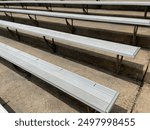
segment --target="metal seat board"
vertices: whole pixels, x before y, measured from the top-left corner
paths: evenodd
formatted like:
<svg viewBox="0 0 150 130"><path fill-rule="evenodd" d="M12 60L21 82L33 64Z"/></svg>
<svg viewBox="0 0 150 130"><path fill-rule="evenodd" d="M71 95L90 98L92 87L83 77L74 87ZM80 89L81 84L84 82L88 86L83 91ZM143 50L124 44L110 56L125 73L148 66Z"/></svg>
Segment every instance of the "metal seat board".
<svg viewBox="0 0 150 130"><path fill-rule="evenodd" d="M0 4L53 4L58 5L62 4L63 6L63 4L68 5L115 5L119 6L117 5L121 6L119 5L126 6L150 6L150 2L146 1L143 2L139 1L134 1L136 2L130 1L78 1L80 0L74 1L48 1L50 0L40 1L41 0L37 1L31 0L32 1L27 1L23 0L25 1L0 1Z"/></svg>
<svg viewBox="0 0 150 130"><path fill-rule="evenodd" d="M136 56L140 49L140 47L130 46L132 45L127 45L119 43L113 42L97 39L72 34L61 32L48 29L41 28L28 25L21 24L17 23L0 20L0 27L3 28L7 29L7 27L12 30L16 31L16 29L20 32L25 34L29 34L38 37L43 38L43 36L50 40L53 38L56 42L67 45L75 47L86 50L92 51L97 53L101 53L101 51L115 54L133 58Z"/></svg>
<svg viewBox="0 0 150 130"><path fill-rule="evenodd" d="M1 57L18 66L29 72L34 75L47 82L59 89L63 91L77 99L86 104L101 112L109 112L111 109L110 105L114 104L119 94L119 93L95 82L85 78L62 68L61 70L54 69L56 65L51 65L51 64L47 62L47 64L46 68L42 68L42 67L37 65L37 60L30 58L29 61L25 60L29 57L28 53L26 58L26 53L21 51L15 51L13 50L18 50L1 43L0 44L0 57ZM46 62L40 59L39 60L38 64L41 64L42 62ZM100 89L95 89L94 85L98 85L96 87ZM46 69L47 67L50 69Z"/></svg>
<svg viewBox="0 0 150 130"><path fill-rule="evenodd" d="M36 15L49 17L62 18L72 19L79 20L89 21L100 22L110 23L119 24L133 25L144 26L150 27L150 20L145 19L133 18L117 17L104 16L92 15L75 14L67 13L50 12L44 11L30 10L14 9L10 9L0 8L0 12L9 12L14 13L25 14Z"/></svg>

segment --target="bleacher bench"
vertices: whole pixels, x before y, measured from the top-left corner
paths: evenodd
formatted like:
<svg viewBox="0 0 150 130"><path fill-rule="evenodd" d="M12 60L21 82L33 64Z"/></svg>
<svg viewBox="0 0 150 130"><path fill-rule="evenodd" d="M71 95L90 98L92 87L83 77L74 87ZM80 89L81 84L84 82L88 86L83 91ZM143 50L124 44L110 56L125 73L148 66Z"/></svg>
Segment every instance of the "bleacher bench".
<svg viewBox="0 0 150 130"><path fill-rule="evenodd" d="M91 8L99 8L100 10L101 6L133 6L133 8L136 7L144 7L145 9L144 17L147 17L147 12L150 10L148 9L150 6L150 2L146 1L142 2L143 1L97 1L99 0L95 1L48 1L50 0L42 1L37 1L33 0L29 1L24 1L26 0L22 1L21 0L19 1L0 1L0 5L5 6L3 7L8 7L12 5L19 6L20 6L21 4L22 8L27 8L27 6L42 6L47 8L47 9L52 11L52 7L65 7L67 6L83 8L83 12L86 13L88 13L88 9Z"/></svg>
<svg viewBox="0 0 150 130"><path fill-rule="evenodd" d="M101 51L112 53L118 55L134 58L136 56L140 49L140 47L136 47L134 46L121 44L119 43L102 40L91 38L83 36L76 35L53 30L27 25L11 22L0 20L0 28L10 29L11 30L16 31L16 29L18 33L20 32L26 34L30 34L30 35L42 38L44 37L50 40L54 39L54 41L70 46L76 47L79 48L86 50L93 51L99 53L101 53Z"/></svg>
<svg viewBox="0 0 150 130"><path fill-rule="evenodd" d="M41 28L28 25L21 24L17 23L0 20L0 28L2 28L6 29L11 32L14 31L15 31L18 36L19 34L19 32L25 34L37 37L42 38L47 42L47 39L53 41L51 42L52 48L53 49L55 49L55 42L57 42L66 45L78 48L85 50L90 51L101 54L102 52L106 52L111 54L115 54L117 58L117 66L121 66L120 65L122 62L124 56L126 57L135 58L135 57L138 53L140 49L140 47L137 47L129 45L121 44L119 43L102 40L77 35L61 32L48 29Z"/></svg>
<svg viewBox="0 0 150 130"><path fill-rule="evenodd" d="M73 20L79 20L95 22L111 23L115 24L119 24L130 25L134 26L133 37L132 45L136 45L136 38L139 25L140 26L150 27L150 20L146 19L134 18L116 17L108 16L90 15L76 14L67 13L49 12L46 11L30 10L16 9L0 8L0 12L4 12L6 16L7 16L11 17L14 22L14 18L12 14L12 13L23 14L24 14L28 15L30 19L36 21L37 25L38 23L38 21L36 16L42 16L49 17L62 18L66 20L66 24L67 24L71 32L74 33L75 29L74 25ZM68 21L71 20L71 22ZM31 16L33 15L34 17Z"/></svg>
<svg viewBox="0 0 150 130"><path fill-rule="evenodd" d="M100 112L110 112L110 111L116 100L119 94L119 93L113 90L95 82L78 75L55 65L49 63L34 56L28 54L2 43L0 43L0 57L1 57L10 62L21 68L34 75L57 88L62 91L70 95L75 98L91 107Z"/></svg>
<svg viewBox="0 0 150 130"><path fill-rule="evenodd" d="M38 1L32 0L28 1L30 0L26 1L21 0L19 1L0 1L0 5L8 4L9 5L14 5L19 4L17 5L21 4L28 5L26 4L31 5L35 5L40 4L47 5L45 4L50 5L81 5L79 6L84 5L84 6L87 5L91 6L98 5L107 5L111 6L109 5L129 6L150 6L150 2L146 1L143 2L139 1L133 1L135 2L131 1L84 1L86 0L82 1L66 1L68 0L64 1L53 1L55 0L51 1L50 0Z"/></svg>
<svg viewBox="0 0 150 130"><path fill-rule="evenodd" d="M60 18L76 20L80 20L89 21L100 22L111 23L120 24L133 25L142 26L146 26L150 27L150 20L146 19L132 18L116 17L105 16L93 15L74 14L68 13L49 12L44 11L32 10L15 9L1 8L0 7L0 12L11 13L15 13L31 15L45 16L50 17Z"/></svg>

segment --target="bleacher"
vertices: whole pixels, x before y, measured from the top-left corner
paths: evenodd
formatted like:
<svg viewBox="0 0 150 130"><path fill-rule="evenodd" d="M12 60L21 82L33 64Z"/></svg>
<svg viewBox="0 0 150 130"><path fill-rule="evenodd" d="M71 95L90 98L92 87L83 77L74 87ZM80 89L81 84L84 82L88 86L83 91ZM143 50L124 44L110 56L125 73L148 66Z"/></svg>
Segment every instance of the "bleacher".
<svg viewBox="0 0 150 130"><path fill-rule="evenodd" d="M1 0L0 5L6 7L15 6L19 6L23 8L25 8L34 6L38 7L39 6L46 7L47 10L53 10L53 7L58 7L73 8L71 7L78 8L82 8L84 13L88 14L86 13L90 12L88 10L92 8L97 9L102 9L104 8L109 9L113 8L122 9L139 10L143 10L144 11L144 15L145 19L147 16L148 10L149 12L150 3L146 1L143 2L139 1L39 1L41 0L37 1L31 0L33 1L2 1Z"/></svg>
<svg viewBox="0 0 150 130"><path fill-rule="evenodd" d="M123 77L127 78L131 80L137 80L137 83L143 84L144 80L147 70L149 64L147 59L142 62L138 61L140 54L144 51L141 45L137 44L138 38L138 31L144 28L149 29L150 23L150 19L113 16L102 15L93 14L87 15L87 13L83 14L75 13L77 7L83 8L84 12L88 12L90 9L94 10L100 9L96 7L99 6L127 6L140 7L145 8L144 13L145 18L147 17L148 9L150 2L117 2L91 1L87 2L75 1L2 1L0 4L1 8L0 9L2 19L0 19L0 29L8 34L8 38L16 36L19 42L23 42L23 36L27 37L32 40L33 37L39 41L44 41L40 43L42 47L44 43L48 44L47 48L51 48L52 52L52 55L57 55L60 49L60 47L64 47L70 51L74 50L81 53L81 55L86 55L88 60L91 56L95 59L90 59L92 63L92 61L101 59L103 61L100 67L101 69L106 68L102 71L106 72L110 70L110 75L114 75L118 77ZM7 45L7 42L0 42L0 57L13 64L53 86L69 95L90 107L99 112L111 112L111 111L115 105L116 100L118 100L123 95L118 96L120 92L115 90L111 88L107 85L93 81L82 76L71 72L55 65L47 62L41 59L14 48ZM82 35L77 33L79 28L77 24L73 24L77 21L88 22L93 26L95 26L95 21L97 24L101 24L124 25L134 29L131 33L132 38L130 45L123 43L114 41L110 41L106 39L101 39L101 35L97 38L93 36L88 36L90 33L86 35ZM65 19L66 25L70 30L71 28L71 33L57 29L57 26L55 26L55 31L51 26L47 27L42 27L40 24L42 18L43 21L48 18L54 18ZM51 9L60 7L65 9L68 7L75 8L74 13L66 12L49 12L48 10L44 11L39 10L38 7L42 8L46 7L47 9L51 8ZM29 22L20 22L16 19L21 17L28 16L33 23L31 26ZM28 8L23 7L30 6L34 7L32 10ZM89 27L86 30L90 29L86 33L93 29ZM122 83L122 90L125 87ZM22 9L17 7L21 5ZM72 59L76 61L76 57ZM85 61L86 65L89 63ZM96 65L94 62L92 66ZM68 21L71 20L71 23ZM39 19L36 17L40 17Z"/></svg>

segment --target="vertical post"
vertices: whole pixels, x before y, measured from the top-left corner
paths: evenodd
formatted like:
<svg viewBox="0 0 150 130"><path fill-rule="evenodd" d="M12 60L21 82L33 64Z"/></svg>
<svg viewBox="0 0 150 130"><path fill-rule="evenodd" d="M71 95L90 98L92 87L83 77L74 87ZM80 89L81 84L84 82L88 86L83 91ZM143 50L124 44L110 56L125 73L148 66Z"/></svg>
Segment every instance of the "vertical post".
<svg viewBox="0 0 150 130"><path fill-rule="evenodd" d="M37 21L37 17L38 16L34 15L35 19L35 21Z"/></svg>
<svg viewBox="0 0 150 130"><path fill-rule="evenodd" d="M71 19L71 24L69 23L67 17L65 20L67 25L71 31L72 34L73 32L74 34L75 30L73 23L73 19Z"/></svg>
<svg viewBox="0 0 150 130"><path fill-rule="evenodd" d="M144 18L147 18L148 8L146 5L144 13Z"/></svg>
<svg viewBox="0 0 150 130"><path fill-rule="evenodd" d="M16 34L19 41L20 41L20 36L17 29L16 30Z"/></svg>
<svg viewBox="0 0 150 130"><path fill-rule="evenodd" d="M8 4L4 4L4 8L9 8L9 5Z"/></svg>
<svg viewBox="0 0 150 130"><path fill-rule="evenodd" d="M116 66L117 74L121 73L120 72L121 66L122 66L123 56L117 55L117 61Z"/></svg>
<svg viewBox="0 0 150 130"><path fill-rule="evenodd" d="M56 46L54 42L54 38L53 37L50 43L49 39L48 41L44 35L43 38L48 47L50 47L51 48L53 53L57 52L56 51Z"/></svg>
<svg viewBox="0 0 150 130"><path fill-rule="evenodd" d="M135 27L134 25L133 36L132 43L133 45L137 45L137 37L138 25L136 25Z"/></svg>
<svg viewBox="0 0 150 130"><path fill-rule="evenodd" d="M28 14L29 19L34 21L37 27L38 25L39 27L39 23L37 19L37 15L34 15L34 18L29 15L31 14Z"/></svg>
<svg viewBox="0 0 150 130"><path fill-rule="evenodd" d="M50 3L50 6L46 5L47 12L48 11L54 11L52 9L52 5ZM50 7L50 8L49 9L49 7Z"/></svg>
<svg viewBox="0 0 150 130"><path fill-rule="evenodd" d="M88 8L89 8L87 4L86 7L83 7L83 13L88 14Z"/></svg>
<svg viewBox="0 0 150 130"><path fill-rule="evenodd" d="M23 9L27 9L27 6L26 6L21 3L22 10Z"/></svg>
<svg viewBox="0 0 150 130"><path fill-rule="evenodd" d="M4 12L5 16L10 17L14 23L14 19L12 14L11 11L9 16L8 13Z"/></svg>

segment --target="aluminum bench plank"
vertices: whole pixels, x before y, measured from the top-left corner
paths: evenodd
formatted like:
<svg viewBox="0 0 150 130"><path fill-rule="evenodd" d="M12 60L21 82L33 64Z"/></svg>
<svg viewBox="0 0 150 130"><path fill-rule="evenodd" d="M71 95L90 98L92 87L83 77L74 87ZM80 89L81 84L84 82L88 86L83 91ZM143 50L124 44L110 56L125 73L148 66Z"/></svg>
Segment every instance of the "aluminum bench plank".
<svg viewBox="0 0 150 130"><path fill-rule="evenodd" d="M0 57L1 57L18 66L22 68L32 74L36 76L50 84L61 90L75 98L88 105L96 110L100 112L110 112L110 111L116 100L119 94L119 93L113 90L81 76L64 69L56 66L24 52L20 51L5 44L1 43L0 44ZM57 68L61 68L62 69L57 69ZM46 66L44 66L45 64L46 62Z"/></svg>
<svg viewBox="0 0 150 130"><path fill-rule="evenodd" d="M50 17L63 18L79 20L91 21L98 22L102 22L111 23L120 24L135 25L146 26L150 26L150 20L145 19L133 18L116 17L105 16L91 15L76 14L66 13L51 12L43 11L26 10L20 9L8 9L0 8L0 12L7 12L23 14L37 15L42 16Z"/></svg>
<svg viewBox="0 0 150 130"><path fill-rule="evenodd" d="M52 64L48 64L50 63L44 61L40 62L40 59L26 53L27 54L23 53L20 53L21 56L24 56L24 61L29 62L29 61L33 61L34 60L36 62L37 66L42 68L46 70L46 71L57 71L58 69L58 71L62 69L61 67L56 66ZM22 52L20 50L14 49L11 47L7 46L7 48L13 50L10 52L8 52L14 54L14 52L17 53ZM5 44L2 44L0 45L5 47ZM53 70L52 69L53 67Z"/></svg>
<svg viewBox="0 0 150 130"><path fill-rule="evenodd" d="M4 107L0 104L0 113L8 113Z"/></svg>
<svg viewBox="0 0 150 130"><path fill-rule="evenodd" d="M30 34L30 35L38 37L43 38L43 36L50 40L53 38L55 41L60 43L63 44L75 47L86 50L92 51L98 53L105 52L112 53L118 55L134 58L136 56L140 49L140 47L130 46L132 45L126 45L118 43L102 40L92 38L81 36L76 35L62 32L46 29L38 27L31 26L17 23L0 20L0 28L4 28L7 29L7 27L12 30L16 31L16 29L20 32L26 34Z"/></svg>
<svg viewBox="0 0 150 130"><path fill-rule="evenodd" d="M63 4L68 5L117 5L121 6L119 5L126 6L131 6L129 5L134 6L150 6L150 2L145 2L147 1L143 2L139 1L132 2L134 1L84 1L86 0L82 1L47 1L49 0L42 1L38 1L30 0L32 1L27 1L23 0L25 1L0 1L0 4L53 4L58 5L62 4L63 6Z"/></svg>

